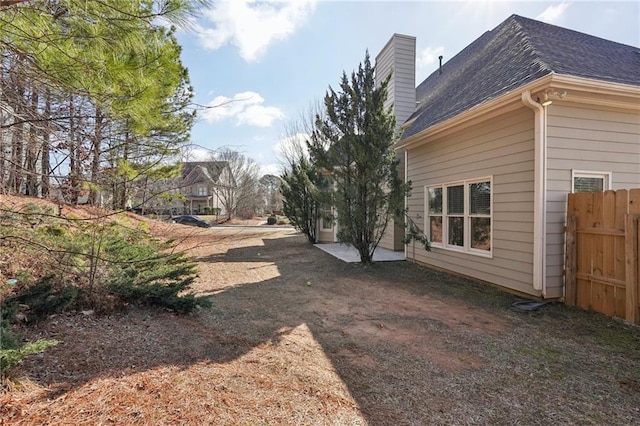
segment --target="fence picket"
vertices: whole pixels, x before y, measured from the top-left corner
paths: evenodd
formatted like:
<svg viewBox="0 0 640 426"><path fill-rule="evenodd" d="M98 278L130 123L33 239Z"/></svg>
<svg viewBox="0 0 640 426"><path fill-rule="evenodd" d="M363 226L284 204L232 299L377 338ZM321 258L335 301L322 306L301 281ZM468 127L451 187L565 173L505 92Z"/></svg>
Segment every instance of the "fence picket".
<svg viewBox="0 0 640 426"><path fill-rule="evenodd" d="M565 303L585 308L590 308L602 313L624 318L631 322L640 323L640 290L638 282L640 275L640 264L638 260L640 233L640 189L569 194L567 208L565 279L566 288Z"/></svg>

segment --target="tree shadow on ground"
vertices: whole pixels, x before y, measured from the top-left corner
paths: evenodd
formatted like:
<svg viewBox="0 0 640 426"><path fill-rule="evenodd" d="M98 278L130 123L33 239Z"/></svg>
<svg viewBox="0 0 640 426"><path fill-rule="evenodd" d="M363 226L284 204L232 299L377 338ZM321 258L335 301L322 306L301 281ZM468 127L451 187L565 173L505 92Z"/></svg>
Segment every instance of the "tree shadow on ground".
<svg viewBox="0 0 640 426"><path fill-rule="evenodd" d="M549 387L560 387L554 392L567 392L554 376L540 375L540 368L567 369L571 360L561 355L562 366L554 349L539 352L548 330L534 336L531 330L550 328L567 339L576 334L571 325L558 326L557 315L565 315L566 307L550 307L551 315L517 314L508 308L517 297L458 277L422 268L407 262L393 262L368 266L345 263L309 245L303 237L263 238L263 244L230 249L224 254L205 255L196 260L208 263L211 287L202 291L213 295L213 306L187 318L153 310L132 310L129 314L102 318L61 316L40 329L40 336L54 338L65 322L73 322L75 339L26 364L35 381L51 386L52 391L42 397L50 399L98 377L121 377L167 365L184 370L197 363L229 364L258 350L265 359L280 349L296 357L277 360L268 365L276 375L287 370L286 362L291 362L288 379L317 399L327 395L323 379L312 371L315 363L329 362L329 370L341 380L367 424L376 425L472 422L497 423L509 421L525 423L553 420L554 401L549 398ZM216 267L225 268L235 265L234 285L216 284ZM104 345L88 346L84 343L96 338L96 328L103 333ZM590 403L586 401L575 410L582 413ZM551 406L541 412L541 398ZM159 347L163 348L161 358L153 353ZM528 383L518 382L518 377L527 377Z"/></svg>

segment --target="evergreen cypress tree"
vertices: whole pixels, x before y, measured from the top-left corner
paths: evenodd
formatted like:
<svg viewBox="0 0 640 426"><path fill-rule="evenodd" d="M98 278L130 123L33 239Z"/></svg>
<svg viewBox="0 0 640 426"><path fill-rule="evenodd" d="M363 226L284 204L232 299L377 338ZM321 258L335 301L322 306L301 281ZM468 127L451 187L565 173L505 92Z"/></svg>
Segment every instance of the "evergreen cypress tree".
<svg viewBox="0 0 640 426"><path fill-rule="evenodd" d="M363 61L349 79L344 72L337 94L330 86L324 100L327 116L316 119L316 127L309 143L309 150L314 163L328 172L333 183L333 200L337 213L338 229L337 236L339 241L350 244L358 250L362 263L369 264L390 220L402 210L404 196L408 189L398 176L398 163L393 146L397 137L395 118L391 110L384 107L390 76L376 85L375 74L367 52Z"/></svg>
<svg viewBox="0 0 640 426"><path fill-rule="evenodd" d="M323 201L323 190L326 190L326 180L318 172L317 168L305 157L301 156L297 162L291 164L291 168L285 171L281 177L282 181L281 191L283 198L283 207L284 213L294 227L306 236L309 242L313 243L317 242L317 228L318 220L321 218L320 211Z"/></svg>

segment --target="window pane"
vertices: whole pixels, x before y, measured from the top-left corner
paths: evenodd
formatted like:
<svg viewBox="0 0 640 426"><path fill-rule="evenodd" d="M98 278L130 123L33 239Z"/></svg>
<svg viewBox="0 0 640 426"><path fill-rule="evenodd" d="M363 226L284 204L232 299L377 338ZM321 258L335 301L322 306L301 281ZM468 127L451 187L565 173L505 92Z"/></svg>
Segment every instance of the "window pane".
<svg viewBox="0 0 640 426"><path fill-rule="evenodd" d="M431 242L435 242L442 243L442 216L438 217L430 217L430 238Z"/></svg>
<svg viewBox="0 0 640 426"><path fill-rule="evenodd" d="M491 244L491 222L490 218L474 218L476 217L470 219L471 223L471 248L476 249L490 251L491 249L490 242Z"/></svg>
<svg viewBox="0 0 640 426"><path fill-rule="evenodd" d="M463 184L458 186L453 186L447 187L447 195L448 199L447 206L447 214L451 215L456 214L464 214L464 188Z"/></svg>
<svg viewBox="0 0 640 426"><path fill-rule="evenodd" d="M469 184L470 208L470 214L475 215L490 215L491 197L491 182L481 182L477 183Z"/></svg>
<svg viewBox="0 0 640 426"><path fill-rule="evenodd" d="M462 247L464 243L464 217L448 217L448 245L458 246Z"/></svg>
<svg viewBox="0 0 640 426"><path fill-rule="evenodd" d="M332 210L331 206L323 206L322 211L322 229L325 230L332 230L333 228L333 219Z"/></svg>
<svg viewBox="0 0 640 426"><path fill-rule="evenodd" d="M428 188L428 210L429 214L442 214L442 188Z"/></svg>
<svg viewBox="0 0 640 426"><path fill-rule="evenodd" d="M574 177L574 193L585 192L599 192L604 190L604 178L596 177Z"/></svg>

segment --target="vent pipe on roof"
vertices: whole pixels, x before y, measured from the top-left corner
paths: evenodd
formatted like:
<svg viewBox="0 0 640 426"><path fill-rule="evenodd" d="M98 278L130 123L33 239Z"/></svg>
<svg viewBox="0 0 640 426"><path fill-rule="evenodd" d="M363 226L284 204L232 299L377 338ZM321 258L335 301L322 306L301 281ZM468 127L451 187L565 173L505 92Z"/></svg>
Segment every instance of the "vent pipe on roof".
<svg viewBox="0 0 640 426"><path fill-rule="evenodd" d="M439 74L442 74L442 61L443 57L441 54L439 57Z"/></svg>

